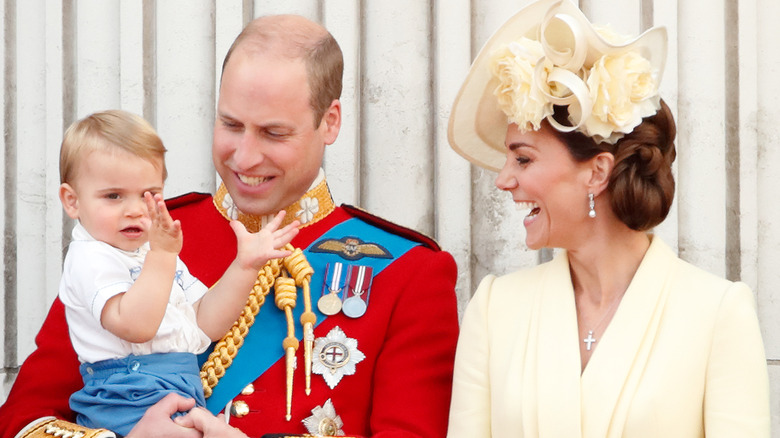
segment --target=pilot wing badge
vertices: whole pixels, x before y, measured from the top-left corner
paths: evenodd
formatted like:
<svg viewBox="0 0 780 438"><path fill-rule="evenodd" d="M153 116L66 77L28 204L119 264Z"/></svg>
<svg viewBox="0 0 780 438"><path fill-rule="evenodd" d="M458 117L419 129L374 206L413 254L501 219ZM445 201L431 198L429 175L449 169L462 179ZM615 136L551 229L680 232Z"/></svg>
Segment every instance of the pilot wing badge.
<svg viewBox="0 0 780 438"><path fill-rule="evenodd" d="M352 261L360 260L364 257L387 259L393 258L389 251L379 244L370 242L366 242L356 237L347 236L340 239L324 239L314 244L310 250L311 252L328 253L337 255L347 260Z"/></svg>

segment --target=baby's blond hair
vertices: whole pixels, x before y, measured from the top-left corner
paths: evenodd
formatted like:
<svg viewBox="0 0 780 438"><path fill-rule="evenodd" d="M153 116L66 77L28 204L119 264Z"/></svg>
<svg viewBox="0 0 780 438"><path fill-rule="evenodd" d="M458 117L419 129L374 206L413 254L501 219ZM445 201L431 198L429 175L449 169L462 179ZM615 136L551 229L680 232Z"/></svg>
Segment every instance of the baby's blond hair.
<svg viewBox="0 0 780 438"><path fill-rule="evenodd" d="M71 183L75 179L79 160L84 159L90 152L98 150L109 150L113 148L123 150L162 167L164 181L167 177L167 170L165 165L164 156L166 149L153 127L144 119L134 114L121 110L109 110L95 113L73 123L65 132L60 151L60 183Z"/></svg>

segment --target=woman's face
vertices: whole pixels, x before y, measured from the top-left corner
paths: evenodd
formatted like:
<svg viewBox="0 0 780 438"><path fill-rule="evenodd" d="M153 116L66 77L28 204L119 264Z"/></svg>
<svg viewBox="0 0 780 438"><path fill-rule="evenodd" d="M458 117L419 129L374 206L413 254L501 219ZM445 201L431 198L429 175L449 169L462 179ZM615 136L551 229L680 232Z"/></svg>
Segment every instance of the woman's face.
<svg viewBox="0 0 780 438"><path fill-rule="evenodd" d="M506 161L495 182L497 187L510 193L519 209L530 210L523 222L527 232L526 245L533 250L545 247L574 248L583 238L585 221L591 220L588 216L588 183L591 177L591 169L588 161L579 164L573 159L565 145L552 134L550 127L545 124L539 131L520 132L516 124L510 124L507 129L505 142L506 150Z"/></svg>

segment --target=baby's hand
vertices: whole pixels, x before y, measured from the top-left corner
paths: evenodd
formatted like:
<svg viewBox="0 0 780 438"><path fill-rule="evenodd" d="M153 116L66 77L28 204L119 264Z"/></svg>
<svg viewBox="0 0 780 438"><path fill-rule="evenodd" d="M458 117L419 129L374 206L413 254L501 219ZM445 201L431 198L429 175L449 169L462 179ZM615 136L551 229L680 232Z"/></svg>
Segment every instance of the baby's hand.
<svg viewBox="0 0 780 438"><path fill-rule="evenodd" d="M153 195L149 192L145 192L144 197L149 213L150 221L150 225L148 229L148 234L151 250L159 250L174 253L178 255L182 248L183 239L180 220L173 220L168 211L161 194L157 194Z"/></svg>
<svg viewBox="0 0 780 438"><path fill-rule="evenodd" d="M236 235L238 243L238 250L236 260L241 268L246 269L260 270L269 259L287 257L292 251L281 249L298 234L299 221L295 221L280 229L279 229L286 212L282 210L264 227L256 233L251 233L247 231L243 224L238 221L231 221L231 225Z"/></svg>

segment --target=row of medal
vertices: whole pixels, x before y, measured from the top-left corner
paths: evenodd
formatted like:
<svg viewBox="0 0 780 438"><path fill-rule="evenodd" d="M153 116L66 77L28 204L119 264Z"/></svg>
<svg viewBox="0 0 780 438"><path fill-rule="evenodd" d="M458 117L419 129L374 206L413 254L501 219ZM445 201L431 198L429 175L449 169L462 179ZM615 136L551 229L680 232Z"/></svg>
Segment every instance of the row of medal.
<svg viewBox="0 0 780 438"><path fill-rule="evenodd" d="M353 318L358 318L364 315L367 309L368 302L372 280L373 269L369 266L357 265L345 265L340 262L334 262L326 265L322 295L317 304L319 311L329 316L342 312L347 316Z"/></svg>

